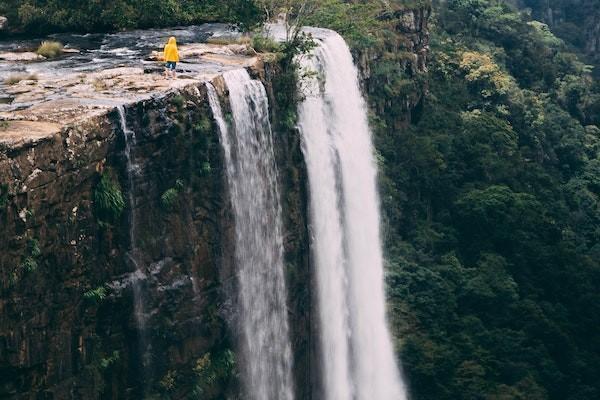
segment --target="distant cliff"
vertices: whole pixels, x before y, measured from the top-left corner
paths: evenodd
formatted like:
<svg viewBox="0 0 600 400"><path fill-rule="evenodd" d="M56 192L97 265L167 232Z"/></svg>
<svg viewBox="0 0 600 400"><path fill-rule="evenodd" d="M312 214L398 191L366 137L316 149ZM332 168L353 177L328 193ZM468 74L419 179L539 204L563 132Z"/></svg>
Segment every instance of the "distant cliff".
<svg viewBox="0 0 600 400"><path fill-rule="evenodd" d="M594 60L600 62L600 12L600 8L597 1L593 0L552 0L548 1L532 0L522 0L519 6L530 8L532 12L532 16L536 19L546 22L558 36L567 42L579 48Z"/></svg>

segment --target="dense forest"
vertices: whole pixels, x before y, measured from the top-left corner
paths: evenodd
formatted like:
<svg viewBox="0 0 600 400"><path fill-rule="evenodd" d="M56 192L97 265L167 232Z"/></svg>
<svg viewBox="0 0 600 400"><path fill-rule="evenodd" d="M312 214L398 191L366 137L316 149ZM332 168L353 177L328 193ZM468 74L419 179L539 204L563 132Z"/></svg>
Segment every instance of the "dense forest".
<svg viewBox="0 0 600 400"><path fill-rule="evenodd" d="M599 158L600 86L591 76L592 68L583 62L545 25L501 2L450 0L436 9L428 74L429 92L421 110L409 127L393 134L387 127L394 123L381 114L377 119L377 140L383 168L383 209L387 211L390 299L397 319L411 322L400 337L404 365L415 399L591 399L600 397L598 382L600 360L599 311L600 257Z"/></svg>
<svg viewBox="0 0 600 400"><path fill-rule="evenodd" d="M587 400L600 398L600 187L600 84L594 73L600 35L598 7L595 1L558 0L552 1L449 0L433 2L427 72L418 73L406 66L401 33L393 30L389 17L396 9L430 7L428 1L396 0L391 2L323 0L302 20L309 24L336 29L349 41L357 58L370 53L370 75L366 89L380 170L381 199L384 216L389 307L399 355L414 400L509 400ZM13 32L43 33L65 30L110 30L225 21L251 28L265 18L262 3L242 0L130 0L78 1L1 0L0 15L7 15ZM421 102L408 115L403 101L417 90L425 93Z"/></svg>

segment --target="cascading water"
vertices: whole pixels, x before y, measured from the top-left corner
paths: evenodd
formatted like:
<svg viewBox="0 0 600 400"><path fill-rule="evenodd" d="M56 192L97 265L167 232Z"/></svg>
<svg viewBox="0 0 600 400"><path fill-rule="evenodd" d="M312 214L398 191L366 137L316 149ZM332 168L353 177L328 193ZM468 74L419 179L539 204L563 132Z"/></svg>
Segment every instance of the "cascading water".
<svg viewBox="0 0 600 400"><path fill-rule="evenodd" d="M268 101L265 89L261 82L251 79L246 71L242 69L227 72L223 75L228 89L233 122L230 130L224 119L218 98L211 84L207 84L210 105L219 128L221 143L223 148L232 207L235 218L235 256L238 272L240 293L241 319L245 360L245 383L248 398L252 400L293 400L293 389L291 369L292 362L286 304L286 291L284 275L282 224L275 161L269 117Z"/></svg>
<svg viewBox="0 0 600 400"><path fill-rule="evenodd" d="M386 325L382 250L380 240L378 202L376 184L376 168L364 101L361 95L357 75L350 51L342 38L333 31L315 30L314 34L318 43L312 55L298 58L302 69L316 72L316 76L306 79L301 88L305 98L299 106L299 126L303 136L303 148L308 171L310 190L311 225L313 233L312 251L315 257L318 284L321 344L323 363L325 400L406 400L406 391L395 360L391 337Z"/></svg>
<svg viewBox="0 0 600 400"><path fill-rule="evenodd" d="M127 127L125 108L120 104L117 108L119 117L120 127L123 133L125 146L126 167L128 186L128 204L130 212L129 221L129 235L130 247L127 256L131 263L133 263L135 270L132 276L132 285L134 297L134 310L135 318L139 335L139 346L142 357L142 361L145 366L149 363L146 359L146 349L147 345L146 334L146 315L144 309L144 299L141 281L144 276L144 271L142 270L137 257L137 234L136 230L137 216L137 211L135 205L135 181L134 177L138 170L138 166L135 162L133 150L137 142L135 132Z"/></svg>

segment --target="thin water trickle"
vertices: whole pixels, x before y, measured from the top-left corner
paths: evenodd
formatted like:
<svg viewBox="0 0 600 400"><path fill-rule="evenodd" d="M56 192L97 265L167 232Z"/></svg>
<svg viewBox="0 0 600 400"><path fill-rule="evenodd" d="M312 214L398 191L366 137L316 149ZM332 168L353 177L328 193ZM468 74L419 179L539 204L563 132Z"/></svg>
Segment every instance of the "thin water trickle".
<svg viewBox="0 0 600 400"><path fill-rule="evenodd" d="M119 117L120 127L123 133L125 145L126 171L127 175L128 193L129 222L128 226L129 230L129 250L127 253L128 260L132 263L135 269L131 280L133 292L134 308L134 314L139 337L139 347L143 365L146 370L149 364L148 343L146 335L146 316L144 304L144 293L142 284L146 277L146 274L141 265L138 258L137 239L137 212L135 202L135 176L138 172L139 168L135 161L134 149L137 144L137 138L135 132L127 127L125 107L120 105L116 107Z"/></svg>
<svg viewBox="0 0 600 400"><path fill-rule="evenodd" d="M312 240L312 248L315 258L318 287L321 350L323 362L325 400L406 400L406 390L397 366L390 333L386 326L383 263L379 226L380 219L376 182L376 167L364 100L361 95L356 71L349 48L336 32L319 30L316 35L318 44L312 55L298 58L302 69L317 73L301 84L305 97L299 107L299 125L303 139L303 148L309 176Z"/></svg>
<svg viewBox="0 0 600 400"><path fill-rule="evenodd" d="M223 149L229 189L235 221L235 258L238 275L242 346L245 364L243 369L246 395L251 400L293 400L292 360L286 304L286 289L284 275L282 224L276 169L269 115L268 101L265 89L260 81L252 80L246 71L242 69L226 72L223 76L228 89L232 120L231 127L226 122L216 93L212 85L207 84L208 95L213 114L218 126Z"/></svg>

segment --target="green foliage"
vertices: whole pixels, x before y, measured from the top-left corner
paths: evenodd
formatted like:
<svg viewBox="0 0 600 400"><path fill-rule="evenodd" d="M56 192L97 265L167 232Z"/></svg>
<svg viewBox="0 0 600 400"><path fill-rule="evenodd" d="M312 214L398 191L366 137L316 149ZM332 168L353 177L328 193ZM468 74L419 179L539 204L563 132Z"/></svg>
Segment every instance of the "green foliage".
<svg viewBox="0 0 600 400"><path fill-rule="evenodd" d="M99 182L94 191L94 206L96 215L99 221L109 224L113 224L118 221L125 207L125 201L118 182L111 171L107 170L102 174Z"/></svg>
<svg viewBox="0 0 600 400"><path fill-rule="evenodd" d="M178 199L180 194L184 189L184 185L183 180L177 179L174 187L168 189L162 194L160 199L162 207L166 211L172 210L176 203Z"/></svg>
<svg viewBox="0 0 600 400"><path fill-rule="evenodd" d="M108 294L108 289L106 285L102 285L94 289L89 290L84 293L83 296L86 301L90 303L97 304L101 302L105 299Z"/></svg>
<svg viewBox="0 0 600 400"><path fill-rule="evenodd" d="M196 377L196 382L193 394L195 398L214 398L210 394L215 385L226 383L236 374L235 368L236 366L235 355L230 349L226 349L215 354L207 353L197 359L192 371Z"/></svg>
<svg viewBox="0 0 600 400"><path fill-rule="evenodd" d="M37 270L39 265L38 261L42 254L39 244L38 240L34 238L28 239L27 245L26 252L21 261L20 268L23 273L29 273L33 272Z"/></svg>
<svg viewBox="0 0 600 400"><path fill-rule="evenodd" d="M100 358L99 362L99 366L101 370L105 370L109 368L120 360L120 352L115 350L108 356Z"/></svg>
<svg viewBox="0 0 600 400"><path fill-rule="evenodd" d="M185 99L183 96L179 95L175 95L170 99L170 103L172 104L179 109L181 109L185 103Z"/></svg>
<svg viewBox="0 0 600 400"><path fill-rule="evenodd" d="M173 370L169 370L161 379L159 382L160 389L164 392L170 392L174 390L176 386L177 372Z"/></svg>
<svg viewBox="0 0 600 400"><path fill-rule="evenodd" d="M21 269L26 273L34 272L38 268L38 264L35 258L30 256L24 258L21 265L20 266Z"/></svg>
<svg viewBox="0 0 600 400"><path fill-rule="evenodd" d="M306 25L325 27L332 29L344 36L354 48L366 48L373 45L378 42L378 36L384 32L386 25L383 19L379 17L383 14L384 7L384 3L374 2L349 2L338 0L325 0L319 2L318 9L311 15L307 17Z"/></svg>
<svg viewBox="0 0 600 400"><path fill-rule="evenodd" d="M8 16L11 31L33 33L37 34L60 31L77 31L81 32L100 31L111 31L124 29L162 27L194 24L213 21L234 23L246 29L259 23L263 16L254 1L240 0L209 0L199 1L177 0L113 0L84 2L76 0L6 0L0 3L0 14Z"/></svg>
<svg viewBox="0 0 600 400"><path fill-rule="evenodd" d="M254 50L258 52L278 52L281 48L280 44L269 37L265 36L261 34L256 34L252 36L251 46Z"/></svg>
<svg viewBox="0 0 600 400"><path fill-rule="evenodd" d="M598 100L598 84L583 63L543 24L536 23L504 2L489 0L450 0L439 5L432 33L428 83L429 93L414 123L397 133L391 128L402 118L402 110L391 106L403 92L401 81L415 78L400 74L397 66L383 59L370 69L386 85L370 90L367 96L379 114L371 118L381 171L380 182L388 265L386 278L390 316L413 399L553 399L598 398L600 387L593 377L600 374L600 336L593 327L600 325L599 301L600 267L600 212Z"/></svg>
<svg viewBox="0 0 600 400"><path fill-rule="evenodd" d="M40 55L47 58L55 58L63 54L63 44L59 42L55 41L43 41L38 48L36 52Z"/></svg>
<svg viewBox="0 0 600 400"><path fill-rule="evenodd" d="M203 115L201 119L194 125L193 129L195 133L200 134L209 134L212 130L212 124L211 120L207 117Z"/></svg>

